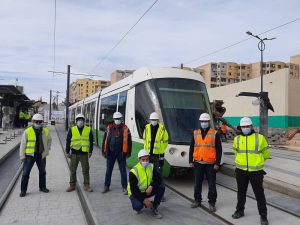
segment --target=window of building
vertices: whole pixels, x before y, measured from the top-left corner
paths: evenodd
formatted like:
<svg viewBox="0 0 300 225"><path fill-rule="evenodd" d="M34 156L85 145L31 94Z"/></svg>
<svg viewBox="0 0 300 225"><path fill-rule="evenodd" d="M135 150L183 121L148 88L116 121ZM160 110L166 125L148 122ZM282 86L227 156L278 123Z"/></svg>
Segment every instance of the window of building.
<svg viewBox="0 0 300 225"><path fill-rule="evenodd" d="M271 67L274 68L275 68L275 64L271 64Z"/></svg>
<svg viewBox="0 0 300 225"><path fill-rule="evenodd" d="M231 75L231 72L230 72L227 74Z"/></svg>
<svg viewBox="0 0 300 225"><path fill-rule="evenodd" d="M106 129L107 125L113 122L113 113L116 112L117 108L117 104L118 94L114 95L101 99L100 114L100 130L104 131Z"/></svg>
<svg viewBox="0 0 300 225"><path fill-rule="evenodd" d="M265 66L269 67L271 65L268 64Z"/></svg>
<svg viewBox="0 0 300 225"><path fill-rule="evenodd" d="M290 69L293 69L293 65L290 65Z"/></svg>
<svg viewBox="0 0 300 225"><path fill-rule="evenodd" d="M221 82L226 82L226 78L221 78Z"/></svg>

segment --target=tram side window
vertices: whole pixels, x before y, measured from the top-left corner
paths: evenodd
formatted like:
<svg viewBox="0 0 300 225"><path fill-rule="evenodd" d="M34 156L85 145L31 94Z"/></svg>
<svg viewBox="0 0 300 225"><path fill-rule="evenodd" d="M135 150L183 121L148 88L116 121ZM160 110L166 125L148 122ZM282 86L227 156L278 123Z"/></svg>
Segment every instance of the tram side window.
<svg viewBox="0 0 300 225"><path fill-rule="evenodd" d="M96 102L92 102L91 105L90 117L91 121L91 126L94 130L95 126L94 128L94 122L95 110L95 106Z"/></svg>
<svg viewBox="0 0 300 225"><path fill-rule="evenodd" d="M90 103L86 105L85 106L84 108L85 116L86 122L85 120L86 125L90 126Z"/></svg>
<svg viewBox="0 0 300 225"><path fill-rule="evenodd" d="M113 95L102 99L101 101L100 118L100 130L104 131L106 129L107 125L113 122L113 113L116 111L117 107L117 101L118 97L117 95Z"/></svg>
<svg viewBox="0 0 300 225"><path fill-rule="evenodd" d="M118 110L121 114L122 113L124 119L125 119L126 105L127 95L127 91L120 93L119 98Z"/></svg>

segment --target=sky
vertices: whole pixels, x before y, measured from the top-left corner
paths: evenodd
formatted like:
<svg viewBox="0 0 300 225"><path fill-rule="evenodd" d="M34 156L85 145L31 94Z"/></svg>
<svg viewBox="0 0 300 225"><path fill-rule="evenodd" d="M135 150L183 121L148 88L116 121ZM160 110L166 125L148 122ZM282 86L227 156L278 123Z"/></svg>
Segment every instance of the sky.
<svg viewBox="0 0 300 225"><path fill-rule="evenodd" d="M41 97L45 101L49 101L49 95L50 89L61 92L59 96L59 103L65 98L67 82L66 75L53 75L52 70L67 72L67 65L71 65L71 73L96 74L100 76L94 79L109 80L111 71L118 69L136 69L147 66L156 67L169 67L178 66L183 62L185 66L196 67L210 62L227 61L232 61L240 63L252 63L260 60L260 53L257 47L257 39L251 39L220 52L202 58L202 56L247 38L246 31L250 30L253 34L258 34L300 17L300 0L160 0L159 0L134 28L104 61L101 60L152 4L155 0L57 0L56 7L55 58L54 54L54 30L55 0L0 0L0 84L7 84L24 86L24 92L30 99L37 100ZM264 60L289 62L290 56L300 54L300 20L262 35L262 37L277 38L266 43L266 49L264 53ZM72 75L71 82L83 77ZM101 66L94 67L102 61Z"/></svg>

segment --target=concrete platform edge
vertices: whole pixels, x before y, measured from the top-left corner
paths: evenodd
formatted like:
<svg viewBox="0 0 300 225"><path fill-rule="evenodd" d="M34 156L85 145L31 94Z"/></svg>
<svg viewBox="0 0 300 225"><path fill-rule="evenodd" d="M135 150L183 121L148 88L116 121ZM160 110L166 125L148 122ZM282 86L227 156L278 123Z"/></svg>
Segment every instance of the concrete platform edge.
<svg viewBox="0 0 300 225"><path fill-rule="evenodd" d="M268 177L265 177L264 180L264 187L273 191L274 191L294 197L299 198L300 198L300 188L291 184L285 183L276 179ZM230 176L235 177L235 167L232 165L224 164L226 165L223 165L221 170L220 172L226 175Z"/></svg>

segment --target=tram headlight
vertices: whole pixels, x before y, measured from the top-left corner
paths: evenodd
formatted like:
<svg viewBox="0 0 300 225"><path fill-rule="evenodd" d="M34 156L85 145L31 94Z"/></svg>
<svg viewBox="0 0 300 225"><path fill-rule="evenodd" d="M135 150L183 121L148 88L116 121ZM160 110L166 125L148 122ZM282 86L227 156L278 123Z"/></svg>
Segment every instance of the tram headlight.
<svg viewBox="0 0 300 225"><path fill-rule="evenodd" d="M175 153L176 149L177 148L170 148L169 151L170 155L173 155Z"/></svg>

